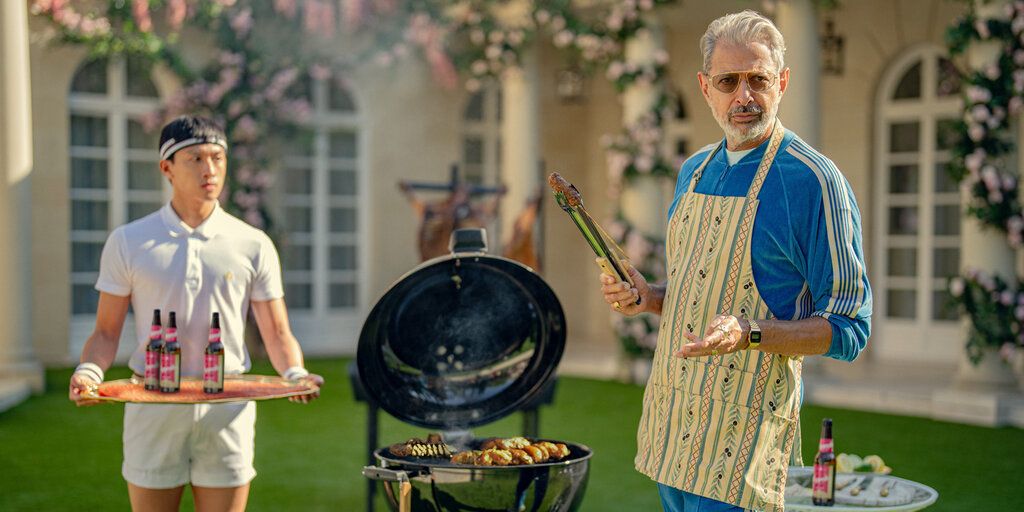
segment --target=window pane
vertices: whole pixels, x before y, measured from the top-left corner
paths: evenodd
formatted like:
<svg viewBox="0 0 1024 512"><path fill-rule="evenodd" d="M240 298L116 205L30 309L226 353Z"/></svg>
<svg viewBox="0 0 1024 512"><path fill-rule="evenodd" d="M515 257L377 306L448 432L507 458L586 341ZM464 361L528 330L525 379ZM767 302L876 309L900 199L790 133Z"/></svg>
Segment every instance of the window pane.
<svg viewBox="0 0 1024 512"><path fill-rule="evenodd" d="M128 173L127 180L129 190L135 190L158 191L162 190L163 176L160 171L156 162L142 161L128 161Z"/></svg>
<svg viewBox="0 0 1024 512"><path fill-rule="evenodd" d="M79 189L106 189L108 186L108 175L107 160L103 159L71 158L71 187Z"/></svg>
<svg viewBox="0 0 1024 512"><path fill-rule="evenodd" d="M159 134L155 131L151 132L147 132L141 122L133 120L128 120L127 130L128 132L128 148L151 150L156 152L158 148Z"/></svg>
<svg viewBox="0 0 1024 512"><path fill-rule="evenodd" d="M307 245L289 243L284 249L282 256L282 263L285 270L312 270L312 248Z"/></svg>
<svg viewBox="0 0 1024 512"><path fill-rule="evenodd" d="M906 234L916 234L918 230L918 212L917 207L889 207L889 234L895 235Z"/></svg>
<svg viewBox="0 0 1024 512"><path fill-rule="evenodd" d="M899 318L912 319L915 317L916 303L916 292L913 290L899 290L891 289L887 291L887 316L891 318Z"/></svg>
<svg viewBox="0 0 1024 512"><path fill-rule="evenodd" d="M329 108L333 111L353 112L356 110L351 95L343 88L338 86L336 82L332 82L334 85L330 87L328 92L329 96Z"/></svg>
<svg viewBox="0 0 1024 512"><path fill-rule="evenodd" d="M307 195L312 193L312 170L305 168L289 168L285 170L284 191L289 194L296 194Z"/></svg>
<svg viewBox="0 0 1024 512"><path fill-rule="evenodd" d="M143 202L129 202L127 210L128 221L136 220L152 213L158 210L163 206L161 203Z"/></svg>
<svg viewBox="0 0 1024 512"><path fill-rule="evenodd" d="M890 125L891 130L890 137L890 152L913 152L918 150L919 146L919 122L894 123Z"/></svg>
<svg viewBox="0 0 1024 512"><path fill-rule="evenodd" d="M303 131L290 138L288 144L285 144L284 152L286 156L310 157L313 152L314 134L310 131Z"/></svg>
<svg viewBox="0 0 1024 512"><path fill-rule="evenodd" d="M151 79L151 65L145 61L135 58L128 58L126 61L126 71L125 76L127 95L136 97L157 98L158 94L156 89Z"/></svg>
<svg viewBox="0 0 1024 512"><path fill-rule="evenodd" d="M107 132L107 119L104 117L96 117L80 115L71 115L71 145L83 147L107 147L108 143Z"/></svg>
<svg viewBox="0 0 1024 512"><path fill-rule="evenodd" d="M950 177L948 169L948 163L938 163L935 167L935 193L958 192L959 190L959 184Z"/></svg>
<svg viewBox="0 0 1024 512"><path fill-rule="evenodd" d="M954 321L959 319L959 313L956 306L952 302L952 298L948 291L944 290L936 290L933 292L932 313L932 320L941 320Z"/></svg>
<svg viewBox="0 0 1024 512"><path fill-rule="evenodd" d="M356 231L356 210L353 208L330 208L330 231L334 233L351 233Z"/></svg>
<svg viewBox="0 0 1024 512"><path fill-rule="evenodd" d="M330 270L356 270L356 248L352 246L332 246L330 249Z"/></svg>
<svg viewBox="0 0 1024 512"><path fill-rule="evenodd" d="M908 99L921 97L921 62L919 61L910 68L901 78L893 96L894 99Z"/></svg>
<svg viewBox="0 0 1024 512"><path fill-rule="evenodd" d="M918 166L916 165L891 165L890 182L889 192L895 194L913 194L918 193Z"/></svg>
<svg viewBox="0 0 1024 512"><path fill-rule="evenodd" d="M308 207L287 207L285 210L285 224L288 230L294 232L311 232L312 228L312 210Z"/></svg>
<svg viewBox="0 0 1024 512"><path fill-rule="evenodd" d="M335 195L353 196L357 194L356 184L356 173L349 170L332 170L329 175L330 185L330 194Z"/></svg>
<svg viewBox="0 0 1024 512"><path fill-rule="evenodd" d="M464 165L463 180L470 184L479 185L483 184L483 165Z"/></svg>
<svg viewBox="0 0 1024 512"><path fill-rule="evenodd" d="M474 136L468 136L464 138L463 145L463 162L466 164L483 164L484 143L482 138Z"/></svg>
<svg viewBox="0 0 1024 512"><path fill-rule="evenodd" d="M99 295L92 285L82 284L77 284L72 286L72 314L95 314L97 309Z"/></svg>
<svg viewBox="0 0 1024 512"><path fill-rule="evenodd" d="M945 205L935 207L934 232L937 235L958 235L960 231L960 209L959 205Z"/></svg>
<svg viewBox="0 0 1024 512"><path fill-rule="evenodd" d="M103 60L94 60L83 65L76 73L73 79L71 89L72 92L106 94L107 90L107 63Z"/></svg>
<svg viewBox="0 0 1024 512"><path fill-rule="evenodd" d="M287 283L285 286L285 298L288 309L292 310L301 309L310 309L312 306L312 287L310 284L296 283Z"/></svg>
<svg viewBox="0 0 1024 512"><path fill-rule="evenodd" d="M484 117L483 107L484 107L484 91L480 91L473 94L470 98L465 109L463 117L465 120L472 121L482 121Z"/></svg>
<svg viewBox="0 0 1024 512"><path fill-rule="evenodd" d="M71 268L72 272L98 272L100 265L100 259L104 243L90 242L72 242L71 247Z"/></svg>
<svg viewBox="0 0 1024 512"><path fill-rule="evenodd" d="M356 141L356 134L352 132L342 131L339 131L330 133L330 149L329 153L332 158L355 158L357 154Z"/></svg>
<svg viewBox="0 0 1024 512"><path fill-rule="evenodd" d="M356 305L356 284L330 284L330 293L329 308L354 308Z"/></svg>
<svg viewBox="0 0 1024 512"><path fill-rule="evenodd" d="M688 148L688 143L686 139L677 139L675 143L675 156L682 158L688 157L689 153Z"/></svg>
<svg viewBox="0 0 1024 512"><path fill-rule="evenodd" d="M959 94L962 80L959 71L952 61L944 58L940 58L938 64L938 75L937 96L949 96Z"/></svg>
<svg viewBox="0 0 1024 512"><path fill-rule="evenodd" d="M959 273L960 261L960 252L959 248L942 248L934 250L933 273L933 277L942 278L955 276Z"/></svg>
<svg viewBox="0 0 1024 512"><path fill-rule="evenodd" d="M956 144L959 138L959 132L957 128L957 121L953 119L943 119L936 122L936 148L939 150L952 149Z"/></svg>
<svg viewBox="0 0 1024 512"><path fill-rule="evenodd" d="M674 109L674 118L677 120L684 120L687 118L687 114L684 101L683 102L682 94L675 94Z"/></svg>
<svg viewBox="0 0 1024 512"><path fill-rule="evenodd" d="M71 225L73 230L95 230L106 231L108 228L108 201L100 201L72 200L71 213L72 214Z"/></svg>
<svg viewBox="0 0 1024 512"><path fill-rule="evenodd" d="M890 248L888 251L888 275L893 277L900 276L907 276L912 277L916 276L917 270L916 266L917 260L917 251L913 248Z"/></svg>

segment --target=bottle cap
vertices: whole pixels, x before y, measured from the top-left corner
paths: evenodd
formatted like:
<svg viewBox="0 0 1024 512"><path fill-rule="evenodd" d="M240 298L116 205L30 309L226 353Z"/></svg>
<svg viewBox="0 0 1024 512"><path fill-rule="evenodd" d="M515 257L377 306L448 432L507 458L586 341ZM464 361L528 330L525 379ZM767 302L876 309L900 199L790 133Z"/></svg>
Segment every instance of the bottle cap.
<svg viewBox="0 0 1024 512"><path fill-rule="evenodd" d="M211 328L215 328L219 329L220 327L220 319L219 312L213 312L212 317L212 321Z"/></svg>
<svg viewBox="0 0 1024 512"><path fill-rule="evenodd" d="M168 326L171 327L176 327L176 316L175 312L171 311L168 315Z"/></svg>
<svg viewBox="0 0 1024 512"><path fill-rule="evenodd" d="M152 325L161 325L161 314L160 309L154 309L153 316Z"/></svg>

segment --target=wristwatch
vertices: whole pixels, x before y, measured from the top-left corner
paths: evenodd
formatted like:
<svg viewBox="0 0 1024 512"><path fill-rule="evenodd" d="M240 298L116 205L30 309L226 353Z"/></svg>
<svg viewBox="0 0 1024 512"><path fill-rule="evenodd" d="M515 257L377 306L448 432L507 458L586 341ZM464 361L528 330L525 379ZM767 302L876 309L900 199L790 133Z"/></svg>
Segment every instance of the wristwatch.
<svg viewBox="0 0 1024 512"><path fill-rule="evenodd" d="M748 340L748 345L747 349L758 349L759 346L762 340L762 335L761 328L755 320L748 320L749 330L747 338Z"/></svg>

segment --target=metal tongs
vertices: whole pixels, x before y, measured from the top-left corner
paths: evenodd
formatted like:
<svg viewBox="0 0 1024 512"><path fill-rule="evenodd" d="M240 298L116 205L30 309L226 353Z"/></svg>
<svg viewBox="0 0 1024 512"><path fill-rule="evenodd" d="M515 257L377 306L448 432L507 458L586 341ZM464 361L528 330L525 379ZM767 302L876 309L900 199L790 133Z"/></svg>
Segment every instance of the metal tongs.
<svg viewBox="0 0 1024 512"><path fill-rule="evenodd" d="M584 207L582 197L577 188L562 177L558 172L549 174L548 183L554 193L556 201L561 208L568 214L580 231L598 258L597 262L604 274L614 277L633 286L633 281L627 270L628 259L623 251L590 215ZM635 304L640 304L642 300L638 297Z"/></svg>

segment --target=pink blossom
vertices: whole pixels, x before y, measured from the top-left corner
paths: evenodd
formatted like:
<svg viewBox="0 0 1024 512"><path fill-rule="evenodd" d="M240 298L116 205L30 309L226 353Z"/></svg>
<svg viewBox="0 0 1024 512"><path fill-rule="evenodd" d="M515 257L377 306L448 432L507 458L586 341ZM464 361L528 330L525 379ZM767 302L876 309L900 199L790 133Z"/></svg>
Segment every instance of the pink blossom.
<svg viewBox="0 0 1024 512"><path fill-rule="evenodd" d="M990 112L988 108L984 105L978 104L971 108L970 114L974 121L979 122L983 122L990 118Z"/></svg>
<svg viewBox="0 0 1024 512"><path fill-rule="evenodd" d="M639 263L645 261L649 255L651 250L651 244L643 235L636 230L633 230L627 235L623 249L629 259L633 262Z"/></svg>
<svg viewBox="0 0 1024 512"><path fill-rule="evenodd" d="M245 38L251 29L254 23L252 10L250 7L246 7L240 10L229 20L229 24L233 31L241 38Z"/></svg>
<svg viewBox="0 0 1024 512"><path fill-rule="evenodd" d="M612 12L606 20L605 23L608 29L614 32L617 32L622 29L623 25L623 20L621 14L617 12Z"/></svg>
<svg viewBox="0 0 1024 512"><path fill-rule="evenodd" d="M988 25L987 20L983 19L977 19L974 24L975 29L979 35L982 40L988 39L991 35Z"/></svg>
<svg viewBox="0 0 1024 512"><path fill-rule="evenodd" d="M331 69L327 66L317 63L310 66L309 70L309 74L314 80L325 81L331 78Z"/></svg>
<svg viewBox="0 0 1024 512"><path fill-rule="evenodd" d="M235 126L232 134L234 138L243 141L253 141L259 134L259 126L251 116L246 115L239 119Z"/></svg>
<svg viewBox="0 0 1024 512"><path fill-rule="evenodd" d="M999 78L1001 71L997 64L991 64L986 66L984 72L986 77L991 80L995 80Z"/></svg>
<svg viewBox="0 0 1024 512"><path fill-rule="evenodd" d="M606 160L608 167L609 179L613 181L619 181L623 175L626 168L629 164L631 159L628 154L618 151L607 151Z"/></svg>
<svg viewBox="0 0 1024 512"><path fill-rule="evenodd" d="M262 215L259 210L255 209L250 209L245 211L243 217L246 222L252 226L260 229L264 227L264 223Z"/></svg>
<svg viewBox="0 0 1024 512"><path fill-rule="evenodd" d="M551 14L547 10L541 9L536 11L535 16L538 23L542 25L548 23L551 19Z"/></svg>
<svg viewBox="0 0 1024 512"><path fill-rule="evenodd" d="M479 79L473 78L469 78L471 79L467 79L464 85L466 90L469 92L474 93L480 90L482 86L482 84Z"/></svg>
<svg viewBox="0 0 1024 512"><path fill-rule="evenodd" d="M523 43L525 39L525 33L521 30L516 30L508 33L508 43L513 46L517 46Z"/></svg>
<svg viewBox="0 0 1024 512"><path fill-rule="evenodd" d="M1014 293L1008 290L1004 290L1000 295L999 300L1000 303L1005 306L1009 306L1013 304L1014 300Z"/></svg>
<svg viewBox="0 0 1024 512"><path fill-rule="evenodd" d="M1016 188L1017 182L1015 177L1009 174L1004 174L1001 178L1001 184L1002 190L1006 191L1010 191Z"/></svg>
<svg viewBox="0 0 1024 512"><path fill-rule="evenodd" d="M635 321L629 321L630 335L634 340L638 340L642 339L647 333L647 329L644 323L645 322L633 320Z"/></svg>
<svg viewBox="0 0 1024 512"><path fill-rule="evenodd" d="M186 0L168 0L167 9L167 17L168 23L172 30L179 30L181 27L187 15L187 7Z"/></svg>
<svg viewBox="0 0 1024 512"><path fill-rule="evenodd" d="M563 30L566 26L566 21L564 17L560 16L555 16L551 21L551 27L553 31L559 31Z"/></svg>
<svg viewBox="0 0 1024 512"><path fill-rule="evenodd" d="M504 42L505 36L504 32L499 30L495 30L490 33L488 37L488 41L493 44L500 44Z"/></svg>
<svg viewBox="0 0 1024 512"><path fill-rule="evenodd" d="M1017 320L1019 320L1024 321L1024 306L1022 306L1018 305L1015 309L1014 311L1014 315Z"/></svg>
<svg viewBox="0 0 1024 512"><path fill-rule="evenodd" d="M482 60L476 60L471 64L470 69L473 74L478 75L482 75L486 73L488 68L486 62Z"/></svg>
<svg viewBox="0 0 1024 512"><path fill-rule="evenodd" d="M340 0L341 16L347 28L354 30L361 26L365 19L366 13L363 0Z"/></svg>
<svg viewBox="0 0 1024 512"><path fill-rule="evenodd" d="M297 13L297 5L296 0L274 0L274 8L276 12L286 15L289 18L294 18Z"/></svg>
<svg viewBox="0 0 1024 512"><path fill-rule="evenodd" d="M233 100L228 106L227 113L228 117L233 119L239 116L244 110L245 106L242 100Z"/></svg>
<svg viewBox="0 0 1024 512"><path fill-rule="evenodd" d="M409 53L409 49L407 45L401 42L394 44L391 50L392 54L397 58L402 58L406 57Z"/></svg>
<svg viewBox="0 0 1024 512"><path fill-rule="evenodd" d="M972 124L968 130L968 134L970 139L975 142L979 142L984 138L986 134L986 130L980 125L976 124Z"/></svg>
<svg viewBox="0 0 1024 512"><path fill-rule="evenodd" d="M609 80L613 81L617 81L621 77L623 73L624 67L622 62L617 60L611 62L608 66L606 72L606 76Z"/></svg>
<svg viewBox="0 0 1024 512"><path fill-rule="evenodd" d="M1000 357L1006 362L1012 362L1013 358L1016 353L1016 348L1014 344L1008 342L1003 344L1000 348L999 353Z"/></svg>
<svg viewBox="0 0 1024 512"><path fill-rule="evenodd" d="M457 72L450 58L438 47L432 47L426 51L425 57L431 66L432 74L435 80L447 89L455 89L458 79Z"/></svg>
<svg viewBox="0 0 1024 512"><path fill-rule="evenodd" d="M1020 113L1022 108L1024 105L1024 100L1018 96L1014 96L1009 99L1008 106L1010 113L1015 115Z"/></svg>
<svg viewBox="0 0 1024 512"><path fill-rule="evenodd" d="M627 230L627 226L622 222L617 220L613 220L607 224L608 229L607 232L610 237L614 240L619 241L623 240L623 236L624 237Z"/></svg>
<svg viewBox="0 0 1024 512"><path fill-rule="evenodd" d="M556 33L553 40L554 45L559 48L564 48L572 44L574 37L573 33L567 30L563 30Z"/></svg>
<svg viewBox="0 0 1024 512"><path fill-rule="evenodd" d="M973 152L965 157L965 166L972 172L978 172L984 162L984 160L987 155L984 149L980 148L976 148Z"/></svg>
<svg viewBox="0 0 1024 512"><path fill-rule="evenodd" d="M654 159L649 156L645 155L639 155L634 162L634 165L639 172L644 173L649 173L653 169L654 165Z"/></svg>
<svg viewBox="0 0 1024 512"><path fill-rule="evenodd" d="M152 21L149 10L149 0L132 0L132 15L138 29L142 32L148 32L152 31Z"/></svg>
<svg viewBox="0 0 1024 512"><path fill-rule="evenodd" d="M494 60L499 58L502 53L502 49L499 45L491 44L486 47L484 51L485 56L489 59Z"/></svg>
<svg viewBox="0 0 1024 512"><path fill-rule="evenodd" d="M475 29L470 32L470 39L473 44L477 45L481 45L486 42L486 35L484 31L480 29Z"/></svg>

